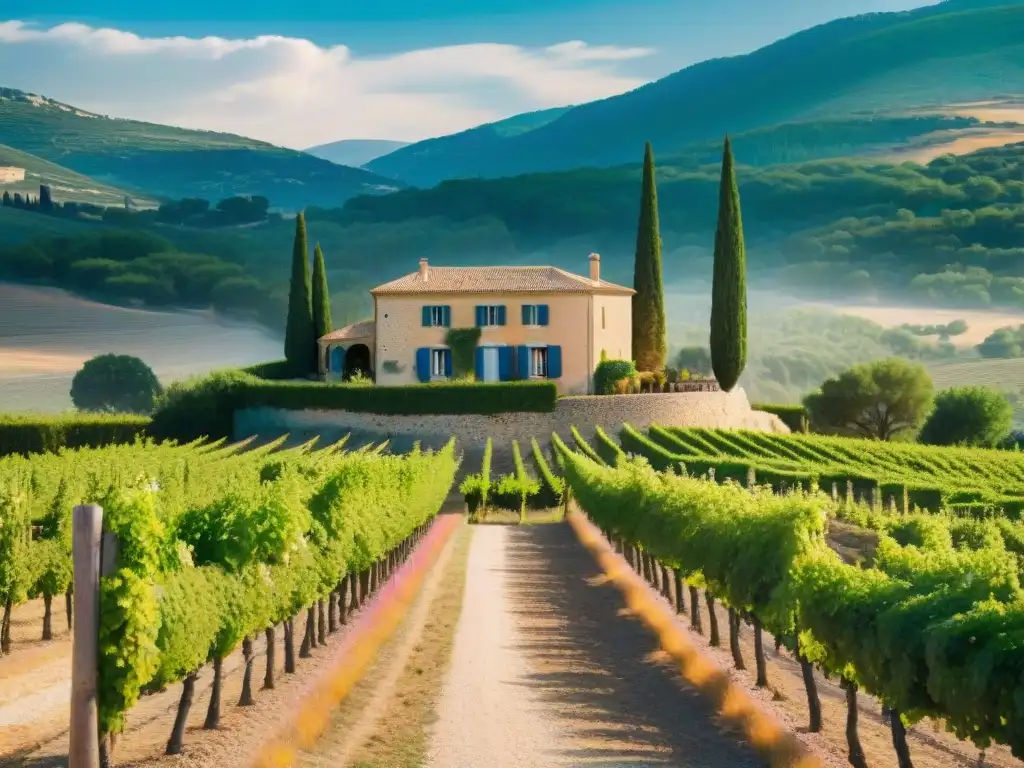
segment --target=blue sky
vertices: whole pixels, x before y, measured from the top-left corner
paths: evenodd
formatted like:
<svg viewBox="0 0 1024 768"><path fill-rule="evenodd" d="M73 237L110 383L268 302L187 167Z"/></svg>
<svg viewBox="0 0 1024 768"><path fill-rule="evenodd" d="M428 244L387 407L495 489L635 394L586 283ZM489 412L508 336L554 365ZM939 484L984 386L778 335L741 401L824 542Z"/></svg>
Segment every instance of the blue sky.
<svg viewBox="0 0 1024 768"><path fill-rule="evenodd" d="M43 16L26 3L6 20L22 24L0 31L0 84L35 91L87 109L109 114L241 133L296 147L341 138L395 138L411 140L461 129L519 112L611 96L704 59L746 52L797 31L831 19L866 12L902 10L931 3L914 0L477 0L299 0L295 2L200 0L47 0ZM314 126L287 110L317 107L324 119ZM96 33L101 27L120 31L121 38ZM33 49L54 65L40 67ZM341 103L324 106L333 93ZM222 42L201 41L213 35Z"/></svg>

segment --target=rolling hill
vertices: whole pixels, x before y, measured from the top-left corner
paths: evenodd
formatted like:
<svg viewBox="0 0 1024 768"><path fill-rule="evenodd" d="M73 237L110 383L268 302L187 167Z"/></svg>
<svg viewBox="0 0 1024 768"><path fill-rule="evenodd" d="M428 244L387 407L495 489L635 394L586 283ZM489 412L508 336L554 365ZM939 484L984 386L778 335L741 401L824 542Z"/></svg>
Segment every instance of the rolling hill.
<svg viewBox="0 0 1024 768"><path fill-rule="evenodd" d="M409 142L394 141L381 139L348 139L320 145L303 150L308 154L324 159L337 164L355 167L360 167L375 159L407 146Z"/></svg>
<svg viewBox="0 0 1024 768"><path fill-rule="evenodd" d="M651 140L661 156L685 153L695 144L720 139L725 132L744 133L792 123L945 114L955 105L1004 98L1024 92L1024 0L949 0L938 5L907 12L870 14L837 20L796 34L747 55L712 60L697 64L625 94L577 106L511 135L488 126L411 145L369 163L369 170L425 187L444 179L474 176L497 177L522 173L620 164L640 158L644 141Z"/></svg>
<svg viewBox="0 0 1024 768"><path fill-rule="evenodd" d="M126 197L131 197L136 208L155 207L156 201L101 182L54 163L5 145L0 144L0 166L14 166L26 169L25 181L0 185L0 192L4 192L38 195L40 184L50 185L53 199L59 202L91 203L102 206L123 206Z"/></svg>
<svg viewBox="0 0 1024 768"><path fill-rule="evenodd" d="M338 205L354 195L379 193L393 190L402 184L361 169L338 165L312 155L229 134L192 130L101 116L40 96L8 88L0 88L0 143L112 186L165 198L199 197L216 200L235 195L262 195L272 200L276 206L291 210L312 204Z"/></svg>

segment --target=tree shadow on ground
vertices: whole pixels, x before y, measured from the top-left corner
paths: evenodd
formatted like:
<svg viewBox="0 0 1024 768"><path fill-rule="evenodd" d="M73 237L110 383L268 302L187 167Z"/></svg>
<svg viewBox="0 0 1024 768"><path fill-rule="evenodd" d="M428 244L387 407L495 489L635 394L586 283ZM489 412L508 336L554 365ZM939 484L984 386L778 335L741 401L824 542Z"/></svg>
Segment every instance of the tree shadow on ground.
<svg viewBox="0 0 1024 768"><path fill-rule="evenodd" d="M651 654L659 650L656 640L639 621L623 610L622 596L613 585L601 582L602 573L591 555L578 542L569 525L547 525L510 529L505 564L507 587L518 630L510 640L525 656L532 672L525 681L511 683L531 687L558 717L556 728L566 736L567 747L557 753L561 760L579 766L668 765L690 768L740 768L765 764L738 732L724 723L701 693L688 686L674 667Z"/></svg>

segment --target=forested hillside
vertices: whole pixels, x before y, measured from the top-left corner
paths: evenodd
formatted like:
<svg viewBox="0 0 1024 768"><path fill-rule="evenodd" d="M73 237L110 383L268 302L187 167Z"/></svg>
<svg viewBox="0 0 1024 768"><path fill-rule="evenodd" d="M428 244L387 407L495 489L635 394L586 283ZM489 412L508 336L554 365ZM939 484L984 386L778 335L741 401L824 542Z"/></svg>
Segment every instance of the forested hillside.
<svg viewBox="0 0 1024 768"><path fill-rule="evenodd" d="M96 115L50 99L10 88L0 88L0 143L87 176L95 177L135 193L166 197L211 197L217 199L234 195L262 195L272 198L278 206L295 209L317 202L336 206L353 195L391 190L402 185L361 169L338 165L311 155L230 134L191 130Z"/></svg>
<svg viewBox="0 0 1024 768"><path fill-rule="evenodd" d="M653 142L663 156L689 152L693 144L720 138L724 132L740 133L805 120L863 119L878 115L903 116L916 110L939 114L944 106L1020 93L1024 74L1024 5L1018 0L954 1L903 13L870 14L837 20L793 35L749 54L702 62L625 94L578 106L534 129L510 136L497 131L472 131L406 147L369 164L369 169L423 187L444 179L475 176L496 177L528 172L612 165L631 161L647 139Z"/></svg>

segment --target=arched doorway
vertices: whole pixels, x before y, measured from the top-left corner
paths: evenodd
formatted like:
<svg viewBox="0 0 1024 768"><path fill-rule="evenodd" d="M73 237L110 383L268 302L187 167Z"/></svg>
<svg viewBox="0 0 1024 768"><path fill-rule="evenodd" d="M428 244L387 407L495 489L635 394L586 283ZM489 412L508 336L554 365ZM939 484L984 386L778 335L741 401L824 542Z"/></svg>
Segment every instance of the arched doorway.
<svg viewBox="0 0 1024 768"><path fill-rule="evenodd" d="M360 372L364 375L372 378L373 374L371 367L370 354L369 347L365 344L357 343L349 347L345 353L344 364L344 379L349 380L356 372Z"/></svg>

